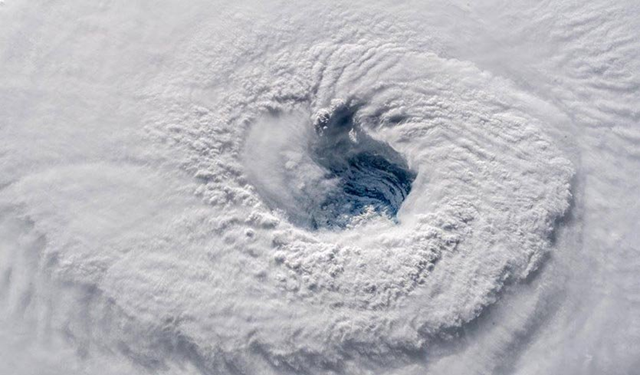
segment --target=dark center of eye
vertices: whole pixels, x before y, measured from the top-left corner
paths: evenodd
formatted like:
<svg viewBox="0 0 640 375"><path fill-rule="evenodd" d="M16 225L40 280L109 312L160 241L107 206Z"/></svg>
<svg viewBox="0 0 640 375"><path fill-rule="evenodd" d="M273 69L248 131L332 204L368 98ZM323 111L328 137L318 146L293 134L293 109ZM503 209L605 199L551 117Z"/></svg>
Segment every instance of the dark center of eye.
<svg viewBox="0 0 640 375"><path fill-rule="evenodd" d="M366 134L355 120L355 110L344 105L321 117L315 124L317 136L310 145L313 160L327 171L326 177L335 180L337 188L330 193L311 214L312 227L344 227L356 216L361 215L368 211L373 211L381 215L394 219L404 200L409 194L416 174L410 170L404 158L388 144L374 139Z"/></svg>

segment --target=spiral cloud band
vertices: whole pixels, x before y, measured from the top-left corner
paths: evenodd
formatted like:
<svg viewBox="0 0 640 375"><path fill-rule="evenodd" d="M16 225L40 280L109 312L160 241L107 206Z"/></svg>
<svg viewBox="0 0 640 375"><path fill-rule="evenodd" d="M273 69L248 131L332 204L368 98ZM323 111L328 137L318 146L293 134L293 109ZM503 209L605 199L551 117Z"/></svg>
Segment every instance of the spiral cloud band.
<svg viewBox="0 0 640 375"><path fill-rule="evenodd" d="M637 368L640 343L637 210L640 158L638 37L640 8L632 3L606 4L419 2L403 5L379 3L327 4L274 2L223 4L196 1L192 4L107 1L97 4L5 1L0 7L0 98L0 345L0 373L103 374L479 374L594 373L631 374Z"/></svg>

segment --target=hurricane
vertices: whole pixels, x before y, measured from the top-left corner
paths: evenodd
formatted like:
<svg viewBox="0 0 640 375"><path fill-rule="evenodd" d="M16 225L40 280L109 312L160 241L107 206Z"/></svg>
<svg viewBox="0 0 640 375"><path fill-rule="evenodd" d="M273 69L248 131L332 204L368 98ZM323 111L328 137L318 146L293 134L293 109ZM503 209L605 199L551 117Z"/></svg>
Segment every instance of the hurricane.
<svg viewBox="0 0 640 375"><path fill-rule="evenodd" d="M636 374L640 361L640 253L639 243L640 159L640 6L634 2L419 1L291 2L273 1L207 2L100 1L96 3L3 0L0 9L0 374L448 374Z"/></svg>

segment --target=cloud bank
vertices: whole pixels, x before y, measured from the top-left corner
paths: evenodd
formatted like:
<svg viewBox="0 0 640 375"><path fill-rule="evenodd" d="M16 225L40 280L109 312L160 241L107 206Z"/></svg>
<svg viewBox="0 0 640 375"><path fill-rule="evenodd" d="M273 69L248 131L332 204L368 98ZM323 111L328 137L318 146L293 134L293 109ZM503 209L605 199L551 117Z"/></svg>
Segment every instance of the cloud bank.
<svg viewBox="0 0 640 375"><path fill-rule="evenodd" d="M339 374L441 374L632 373L638 364L638 224L639 111L638 6L632 3L599 4L420 2L403 5L380 3L327 4L270 2L241 4L116 2L95 4L5 1L0 8L0 98L0 354L0 373Z"/></svg>

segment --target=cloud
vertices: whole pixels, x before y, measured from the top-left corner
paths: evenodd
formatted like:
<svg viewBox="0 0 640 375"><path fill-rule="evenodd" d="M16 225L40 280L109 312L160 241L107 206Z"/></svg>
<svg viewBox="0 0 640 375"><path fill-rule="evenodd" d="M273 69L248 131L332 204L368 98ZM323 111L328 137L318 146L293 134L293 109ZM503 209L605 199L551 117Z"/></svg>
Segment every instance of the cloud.
<svg viewBox="0 0 640 375"><path fill-rule="evenodd" d="M9 105L0 110L0 296L0 341L2 369L27 374L48 367L51 373L447 373L626 372L632 365L639 331L633 322L636 278L634 215L637 163L635 41L623 36L637 29L625 7L511 4L413 4L290 5L268 3L227 6L197 3L187 9L169 4L27 5L5 3L0 17L19 20L3 24L2 66L13 76L0 79L0 95ZM398 199L394 177L383 174L392 164L412 175L410 193ZM350 186L355 168L342 173L341 165L363 152L373 157ZM350 132L329 132L342 126L347 120ZM308 225L323 220L340 225Z"/></svg>

